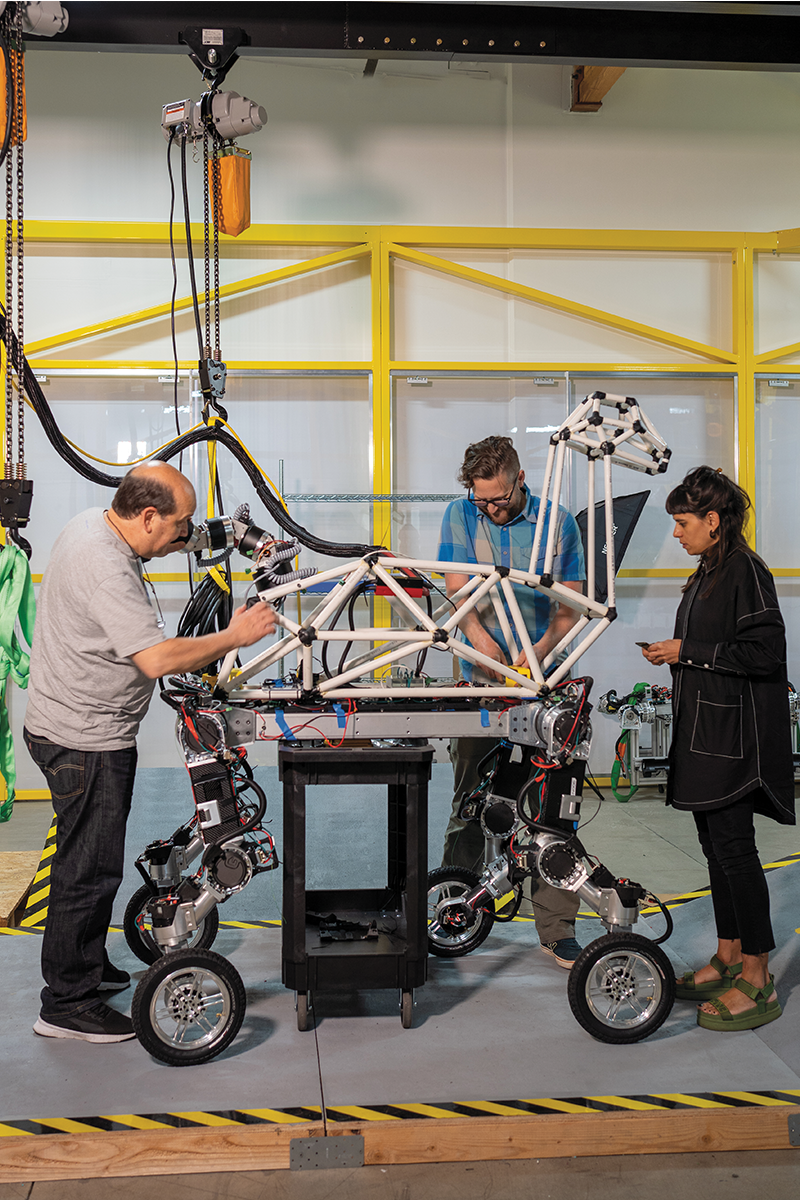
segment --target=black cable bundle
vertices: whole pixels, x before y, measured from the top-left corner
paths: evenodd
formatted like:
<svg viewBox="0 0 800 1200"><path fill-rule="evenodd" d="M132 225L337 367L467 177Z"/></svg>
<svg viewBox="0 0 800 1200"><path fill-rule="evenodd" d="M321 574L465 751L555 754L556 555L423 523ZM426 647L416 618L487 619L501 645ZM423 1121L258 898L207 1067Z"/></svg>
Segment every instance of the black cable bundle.
<svg viewBox="0 0 800 1200"><path fill-rule="evenodd" d="M259 471L235 437L226 430L213 425L187 432L153 456L165 462L200 442L217 441L231 452L243 468L261 501L280 526L307 548L331 557L359 558L381 547L354 543L334 543L317 537L293 520L286 512L278 499L266 485ZM26 358L24 381L26 393L53 448L77 473L91 482L116 489L122 481L121 476L112 476L87 463L66 441L58 426L45 396ZM0 340L5 338L5 311L0 304ZM16 354L17 339L12 329L12 348Z"/></svg>

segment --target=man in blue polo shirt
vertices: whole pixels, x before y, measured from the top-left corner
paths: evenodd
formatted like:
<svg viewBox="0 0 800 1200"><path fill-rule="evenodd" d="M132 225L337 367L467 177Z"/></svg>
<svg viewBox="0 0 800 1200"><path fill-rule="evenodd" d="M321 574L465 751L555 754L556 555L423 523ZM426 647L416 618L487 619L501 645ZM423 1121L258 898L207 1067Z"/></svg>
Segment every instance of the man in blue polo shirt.
<svg viewBox="0 0 800 1200"><path fill-rule="evenodd" d="M528 571L541 501L526 488L517 453L509 437L491 436L468 447L457 479L469 490L466 498L450 503L443 518L438 559L445 562L492 563ZM455 784L452 814L445 835L443 865L457 865L481 872L483 857L483 837L478 822L462 822L457 815L462 796L479 784L478 764L491 750L493 742L478 738L453 738L449 744ZM568 970L582 949L574 937L574 923L579 904L576 894L534 880L532 900L534 918L542 949ZM459 659L464 678L477 684L504 680L503 665L527 666L524 652L512 655L491 602L488 598L464 619L461 629L467 643L499 664L496 672ZM515 593L539 662L562 640L579 616L565 604L552 606L549 598L534 590L515 586ZM559 505L554 516L557 524L552 578L581 594L585 573L581 535L573 517ZM447 594L453 594L467 582L468 575L447 575ZM548 530L544 530L536 572L542 573ZM544 521L552 519L550 505Z"/></svg>

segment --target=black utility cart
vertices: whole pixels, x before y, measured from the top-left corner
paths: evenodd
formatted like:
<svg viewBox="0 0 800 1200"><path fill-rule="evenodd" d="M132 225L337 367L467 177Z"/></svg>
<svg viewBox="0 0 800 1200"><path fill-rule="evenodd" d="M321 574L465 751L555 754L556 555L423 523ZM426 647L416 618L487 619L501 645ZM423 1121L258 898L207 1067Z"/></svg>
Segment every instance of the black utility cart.
<svg viewBox="0 0 800 1200"><path fill-rule="evenodd" d="M402 1026L407 1029L412 1023L413 989L425 983L427 970L427 801L433 749L424 742L399 745L346 745L340 748L282 742L279 749L279 771L283 786L284 813L283 854L284 861L282 969L283 985L297 992L297 1023L300 1030L308 1029L311 996L316 992L387 988L399 989ZM385 888L308 891L306 886L306 787L316 785L384 785L388 792L388 867Z"/></svg>

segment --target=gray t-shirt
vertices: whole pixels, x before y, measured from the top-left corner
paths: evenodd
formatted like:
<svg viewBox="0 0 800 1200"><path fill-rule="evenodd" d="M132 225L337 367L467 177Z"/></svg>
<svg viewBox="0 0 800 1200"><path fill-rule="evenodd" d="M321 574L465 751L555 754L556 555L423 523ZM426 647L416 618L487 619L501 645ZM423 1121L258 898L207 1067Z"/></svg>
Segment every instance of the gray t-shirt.
<svg viewBox="0 0 800 1200"><path fill-rule="evenodd" d="M140 560L129 546L108 526L100 508L81 513L68 523L56 541L41 586L32 648L26 726L30 731L69 748L96 751L123 749L135 745L136 733L150 701L154 685L134 664L130 656L164 640L146 590Z"/></svg>

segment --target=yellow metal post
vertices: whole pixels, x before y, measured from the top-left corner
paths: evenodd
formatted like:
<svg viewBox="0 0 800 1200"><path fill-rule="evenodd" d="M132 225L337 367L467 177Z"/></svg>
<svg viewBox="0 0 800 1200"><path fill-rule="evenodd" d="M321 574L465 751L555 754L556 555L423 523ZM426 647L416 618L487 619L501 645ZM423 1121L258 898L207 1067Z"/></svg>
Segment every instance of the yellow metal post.
<svg viewBox="0 0 800 1200"><path fill-rule="evenodd" d="M755 460L755 406L754 349L753 252L744 238L733 254L733 345L737 356L738 400L738 427L737 431L738 459L738 481L755 504L756 467ZM753 518L748 529L748 540L755 545L755 522Z"/></svg>

